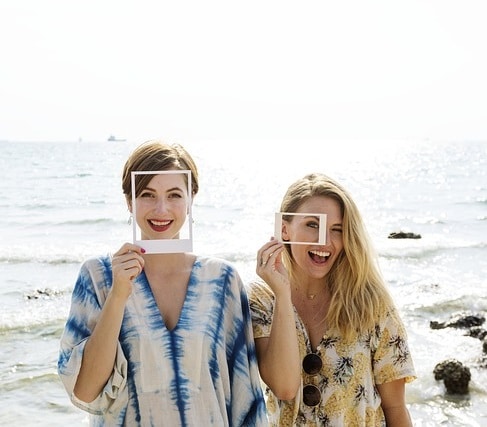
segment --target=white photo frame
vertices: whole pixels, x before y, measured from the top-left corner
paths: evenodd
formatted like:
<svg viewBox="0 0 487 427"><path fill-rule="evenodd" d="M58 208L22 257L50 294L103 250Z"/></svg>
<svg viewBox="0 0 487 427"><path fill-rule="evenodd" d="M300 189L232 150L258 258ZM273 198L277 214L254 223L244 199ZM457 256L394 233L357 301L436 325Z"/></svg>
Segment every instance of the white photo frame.
<svg viewBox="0 0 487 427"><path fill-rule="evenodd" d="M287 244L294 244L311 245L309 244L326 245L326 234L327 216L326 214L308 213L298 213L276 212L275 215L275 223L274 238L280 242ZM309 217L313 218L318 219L319 223L318 232L318 240L315 242L286 241L283 240L282 235L282 230L283 216L292 216Z"/></svg>
<svg viewBox="0 0 487 427"><path fill-rule="evenodd" d="M193 237L192 198L191 170L168 170L166 171L135 171L131 172L132 208L132 213L134 220L132 221L133 229L133 243L144 248L146 254L165 253L170 253L193 252ZM188 206L188 213L184 224L181 230L185 238L175 239L164 239L150 240L138 238L138 234L139 228L136 219L136 201L135 186L136 176L141 175L166 175L169 174L187 174Z"/></svg>

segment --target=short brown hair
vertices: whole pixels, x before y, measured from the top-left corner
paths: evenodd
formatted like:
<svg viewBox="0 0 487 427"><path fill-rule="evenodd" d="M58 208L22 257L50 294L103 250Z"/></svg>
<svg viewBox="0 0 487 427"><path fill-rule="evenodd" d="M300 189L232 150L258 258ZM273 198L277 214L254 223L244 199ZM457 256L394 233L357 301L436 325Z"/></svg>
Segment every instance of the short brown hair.
<svg viewBox="0 0 487 427"><path fill-rule="evenodd" d="M196 195L199 189L197 168L193 159L187 151L180 144L169 144L159 140L150 140L145 142L136 148L129 157L124 165L122 179L122 189L129 204L132 197L131 172L136 171L156 171L179 170L191 170L191 176L192 196ZM148 184L152 177L151 175L143 175L136 181L135 192L136 198Z"/></svg>

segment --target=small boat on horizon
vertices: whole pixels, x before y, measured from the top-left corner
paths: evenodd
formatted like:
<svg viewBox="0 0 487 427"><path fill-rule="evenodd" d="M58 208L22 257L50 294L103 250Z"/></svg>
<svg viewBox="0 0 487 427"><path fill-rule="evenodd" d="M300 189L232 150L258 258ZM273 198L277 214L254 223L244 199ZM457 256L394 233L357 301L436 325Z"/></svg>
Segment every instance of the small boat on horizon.
<svg viewBox="0 0 487 427"><path fill-rule="evenodd" d="M107 141L114 142L121 142L126 141L126 139L118 138L113 135L110 135L107 140Z"/></svg>

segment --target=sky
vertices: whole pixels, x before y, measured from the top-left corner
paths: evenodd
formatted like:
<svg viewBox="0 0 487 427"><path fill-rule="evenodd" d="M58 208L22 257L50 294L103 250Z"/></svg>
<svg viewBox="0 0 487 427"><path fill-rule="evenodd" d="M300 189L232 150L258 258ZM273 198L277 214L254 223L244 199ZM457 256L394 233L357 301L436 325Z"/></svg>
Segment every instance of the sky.
<svg viewBox="0 0 487 427"><path fill-rule="evenodd" d="M73 141L104 141L111 134L131 140L143 140L155 137L180 140L197 139L346 140L487 140L487 2L483 0L287 1L226 1L24 0L0 0L0 140Z"/></svg>

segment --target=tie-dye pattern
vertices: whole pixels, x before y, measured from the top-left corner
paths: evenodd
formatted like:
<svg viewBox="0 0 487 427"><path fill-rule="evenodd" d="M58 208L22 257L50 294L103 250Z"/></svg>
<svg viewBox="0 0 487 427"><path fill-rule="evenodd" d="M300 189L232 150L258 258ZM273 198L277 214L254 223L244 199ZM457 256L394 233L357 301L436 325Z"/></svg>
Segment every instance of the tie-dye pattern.
<svg viewBox="0 0 487 427"><path fill-rule="evenodd" d="M177 326L171 332L166 328L144 272L136 279L133 291L127 302L120 334L116 362L113 372L102 393L91 403L82 402L74 396L73 390L80 367L84 346L94 327L112 283L111 260L108 256L89 260L83 264L73 292L71 309L61 341L58 372L74 404L91 413L90 422L94 426L267 426L267 421L256 359L247 297L240 278L235 268L221 259L197 257L190 278L186 297Z"/></svg>

